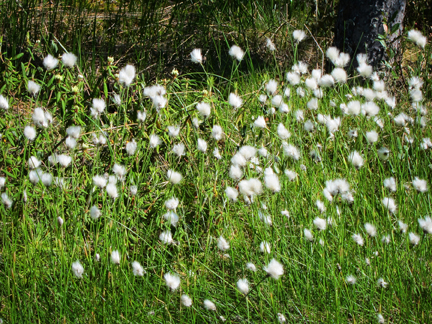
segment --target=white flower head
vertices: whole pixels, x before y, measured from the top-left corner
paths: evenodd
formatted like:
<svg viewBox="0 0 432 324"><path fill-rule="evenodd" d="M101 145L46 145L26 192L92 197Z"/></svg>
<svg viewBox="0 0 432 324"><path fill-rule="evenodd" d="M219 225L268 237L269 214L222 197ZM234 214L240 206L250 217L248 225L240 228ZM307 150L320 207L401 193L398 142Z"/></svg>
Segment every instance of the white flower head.
<svg viewBox="0 0 432 324"><path fill-rule="evenodd" d="M176 210L179 204L179 200L175 197L173 197L165 201L165 207L169 210Z"/></svg>
<svg viewBox="0 0 432 324"><path fill-rule="evenodd" d="M130 86L134 79L136 74L136 70L134 66L129 64L120 70L119 75L119 81L120 83L125 85L126 86Z"/></svg>
<svg viewBox="0 0 432 324"><path fill-rule="evenodd" d="M35 128L31 126L26 126L24 129L24 134L26 138L30 141L33 141L36 137L37 134Z"/></svg>
<svg viewBox="0 0 432 324"><path fill-rule="evenodd" d="M44 67L48 70L51 70L57 67L59 60L55 58L51 55L49 54L44 58L43 63Z"/></svg>
<svg viewBox="0 0 432 324"><path fill-rule="evenodd" d="M296 85L300 83L300 75L298 73L292 72L287 72L286 75L286 79L292 86Z"/></svg>
<svg viewBox="0 0 432 324"><path fill-rule="evenodd" d="M204 153L208 150L207 149L208 146L206 141L200 138L199 138L197 142L197 149L202 152Z"/></svg>
<svg viewBox="0 0 432 324"><path fill-rule="evenodd" d="M159 235L159 238L163 244L173 244L174 242L171 231L168 230L163 232Z"/></svg>
<svg viewBox="0 0 432 324"><path fill-rule="evenodd" d="M351 285L354 285L356 283L357 279L356 277L352 275L348 275L346 278L346 282Z"/></svg>
<svg viewBox="0 0 432 324"><path fill-rule="evenodd" d="M222 251L226 251L228 250L230 246L228 242L222 237L224 236L220 236L217 240L217 247Z"/></svg>
<svg viewBox="0 0 432 324"><path fill-rule="evenodd" d="M235 59L239 61L241 61L243 58L245 53L244 52L239 46L235 45L234 45L230 48L229 53L229 55Z"/></svg>
<svg viewBox="0 0 432 324"><path fill-rule="evenodd" d="M249 283L247 279L246 278L244 279L239 279L237 282L237 287L241 293L247 295L249 291Z"/></svg>
<svg viewBox="0 0 432 324"><path fill-rule="evenodd" d="M384 187L388 189L393 192L396 192L397 187L396 186L396 181L394 177L390 177L390 178L385 179L383 183Z"/></svg>
<svg viewBox="0 0 432 324"><path fill-rule="evenodd" d="M366 138L369 143L373 143L377 142L379 134L378 136L378 134L375 130L371 130L373 131L366 132Z"/></svg>
<svg viewBox="0 0 432 324"><path fill-rule="evenodd" d="M150 148L155 148L161 144L162 142L159 136L155 134L153 134L150 136L149 143Z"/></svg>
<svg viewBox="0 0 432 324"><path fill-rule="evenodd" d="M235 202L236 200L237 202L238 193L237 189L236 189L232 187L228 187L225 189L225 193L229 199Z"/></svg>
<svg viewBox="0 0 432 324"><path fill-rule="evenodd" d="M79 261L75 261L77 262L72 263L72 271L74 275L78 278L82 278L84 272L84 268Z"/></svg>
<svg viewBox="0 0 432 324"><path fill-rule="evenodd" d="M363 237L359 234L353 234L352 237L355 242L356 243L361 246L365 245L364 244L364 240Z"/></svg>
<svg viewBox="0 0 432 324"><path fill-rule="evenodd" d="M202 102L201 102L197 104L196 107L201 117L206 118L210 116L211 111L211 107L208 103Z"/></svg>
<svg viewBox="0 0 432 324"><path fill-rule="evenodd" d="M276 93L277 89L277 85L278 85L277 81L270 79L266 85L265 88L269 95L274 95Z"/></svg>
<svg viewBox="0 0 432 324"><path fill-rule="evenodd" d="M331 73L336 82L341 83L346 83L347 81L347 75L346 71L342 68L335 68Z"/></svg>
<svg viewBox="0 0 432 324"><path fill-rule="evenodd" d="M168 169L167 176L168 180L173 184L179 184L183 177L180 173L170 169L169 171Z"/></svg>
<svg viewBox="0 0 432 324"><path fill-rule="evenodd" d="M417 177L416 176L412 182L413 186L418 192L423 193L427 191L428 191L427 182L428 181L420 179Z"/></svg>
<svg viewBox="0 0 432 324"><path fill-rule="evenodd" d="M178 275L169 273L166 273L164 276L165 281L167 286L173 291L177 290L180 285L180 278Z"/></svg>
<svg viewBox="0 0 432 324"><path fill-rule="evenodd" d="M71 68L76 64L77 60L77 56L72 53L66 53L62 55L62 61L64 65L70 68Z"/></svg>
<svg viewBox="0 0 432 324"><path fill-rule="evenodd" d="M143 276L145 272L145 271L141 265L138 261L133 261L131 265L132 265L133 274L136 276Z"/></svg>
<svg viewBox="0 0 432 324"><path fill-rule="evenodd" d="M128 142L125 147L125 149L128 155L130 156L134 155L137 149L137 144L135 140L136 139L132 139L132 141Z"/></svg>
<svg viewBox="0 0 432 324"><path fill-rule="evenodd" d="M168 221L172 226L176 227L179 219L179 217L175 212L171 211L169 211L163 215L164 219Z"/></svg>
<svg viewBox="0 0 432 324"><path fill-rule="evenodd" d="M252 263L250 262L246 264L246 267L247 269L252 271L255 272L257 271L257 269L255 265Z"/></svg>
<svg viewBox="0 0 432 324"><path fill-rule="evenodd" d="M191 60L193 63L202 64L203 60L202 53L200 48L195 48L197 49L192 50L191 54L190 52Z"/></svg>
<svg viewBox="0 0 432 324"><path fill-rule="evenodd" d="M212 135L211 133L212 138L213 138L217 141L218 141L222 139L224 134L222 127L218 125L214 125L212 129Z"/></svg>
<svg viewBox="0 0 432 324"><path fill-rule="evenodd" d="M314 225L320 230L325 230L327 227L327 223L326 219L320 218L321 217L316 217L313 222Z"/></svg>
<svg viewBox="0 0 432 324"><path fill-rule="evenodd" d="M41 87L40 85L35 82L31 80L29 80L27 84L27 90L33 95L35 95L40 91Z"/></svg>
<svg viewBox="0 0 432 324"><path fill-rule="evenodd" d="M229 98L228 96L228 101L229 103L233 108L235 110L241 107L243 103L243 100L239 96L234 93L230 93Z"/></svg>
<svg viewBox="0 0 432 324"><path fill-rule="evenodd" d="M92 102L91 114L93 117L97 117L101 115L104 111L106 107L105 101L102 99L100 99L94 98Z"/></svg>
<svg viewBox="0 0 432 324"><path fill-rule="evenodd" d="M348 157L349 162L358 170L359 169L363 166L364 162L363 158L362 157L357 151L353 151Z"/></svg>
<svg viewBox="0 0 432 324"><path fill-rule="evenodd" d="M382 199L382 203L386 209L387 208L392 214L395 214L397 210L397 206L393 198L390 198L386 197Z"/></svg>
<svg viewBox="0 0 432 324"><path fill-rule="evenodd" d="M264 271L266 271L268 275L277 280L281 276L284 274L283 265L276 260L274 259L272 259L268 265L263 267Z"/></svg>
<svg viewBox="0 0 432 324"><path fill-rule="evenodd" d="M168 134L169 136L174 138L179 136L180 131L180 127L176 126L168 126Z"/></svg>
<svg viewBox="0 0 432 324"><path fill-rule="evenodd" d="M376 228L373 224L369 223L365 223L364 225L365 229L369 236L374 237L376 236L377 232Z"/></svg>
<svg viewBox="0 0 432 324"><path fill-rule="evenodd" d="M6 208L11 208L13 203L13 202L9 197L7 194L8 193L2 193L1 196L2 203L4 204Z"/></svg>
<svg viewBox="0 0 432 324"><path fill-rule="evenodd" d="M99 218L101 216L101 212L99 208L95 205L90 208L90 212L91 218L95 220Z"/></svg>
<svg viewBox="0 0 432 324"><path fill-rule="evenodd" d="M295 30L293 33L293 37L295 41L299 43L305 39L306 37L306 33L302 30Z"/></svg>
<svg viewBox="0 0 432 324"><path fill-rule="evenodd" d="M422 48L424 48L427 43L427 39L425 36L424 37L420 31L416 30L413 29L408 32L408 39L412 41L418 46Z"/></svg>
<svg viewBox="0 0 432 324"><path fill-rule="evenodd" d="M120 264L121 258L120 254L118 250L114 250L113 252L112 250L111 257L111 262L114 264Z"/></svg>
<svg viewBox="0 0 432 324"><path fill-rule="evenodd" d="M276 49L275 45L270 38L266 38L266 46L268 50L273 52L273 51L277 50Z"/></svg>
<svg viewBox="0 0 432 324"><path fill-rule="evenodd" d="M181 303L186 307L190 307L192 304L192 299L187 295L185 294L181 296Z"/></svg>
<svg viewBox="0 0 432 324"><path fill-rule="evenodd" d="M185 152L185 145L183 143L179 143L179 144L174 145L172 151L175 154L179 157L183 156L184 154L185 156L184 150Z"/></svg>
<svg viewBox="0 0 432 324"><path fill-rule="evenodd" d="M203 303L205 308L208 310L215 311L216 311L216 305L211 301L207 299L205 299Z"/></svg>
<svg viewBox="0 0 432 324"><path fill-rule="evenodd" d="M266 253L270 254L271 250L271 248L270 243L269 243L265 241L264 241L260 243L260 250L262 253Z"/></svg>

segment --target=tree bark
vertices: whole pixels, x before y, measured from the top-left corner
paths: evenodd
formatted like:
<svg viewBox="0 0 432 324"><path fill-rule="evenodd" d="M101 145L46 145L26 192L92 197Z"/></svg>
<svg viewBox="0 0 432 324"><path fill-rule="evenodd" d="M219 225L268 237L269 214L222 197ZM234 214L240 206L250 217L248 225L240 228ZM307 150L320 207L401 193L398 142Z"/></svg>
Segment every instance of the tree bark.
<svg viewBox="0 0 432 324"><path fill-rule="evenodd" d="M367 53L369 62L373 67L378 67L383 59L387 59L387 53L384 47L377 39L379 35L386 35L386 42L388 46L397 52L399 47L400 42L398 38L402 33L402 24L405 14L406 0L340 0L336 25L334 45L343 52L349 53L353 61L351 67L358 66L354 56L360 53Z"/></svg>

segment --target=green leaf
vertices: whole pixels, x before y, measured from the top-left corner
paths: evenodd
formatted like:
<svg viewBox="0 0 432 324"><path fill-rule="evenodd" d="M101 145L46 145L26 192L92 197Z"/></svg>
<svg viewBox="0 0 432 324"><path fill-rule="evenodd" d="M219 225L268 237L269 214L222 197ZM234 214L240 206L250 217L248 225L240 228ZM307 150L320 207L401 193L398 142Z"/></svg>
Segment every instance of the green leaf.
<svg viewBox="0 0 432 324"><path fill-rule="evenodd" d="M396 24L392 26L391 30L391 34L393 34L397 32L400 26L399 22L398 24L397 22Z"/></svg>
<svg viewBox="0 0 432 324"><path fill-rule="evenodd" d="M108 84L104 83L104 93L106 98L108 98L108 92L107 85Z"/></svg>
<svg viewBox="0 0 432 324"><path fill-rule="evenodd" d="M16 60L20 58L24 55L24 53L20 53L13 58L12 59L12 60Z"/></svg>

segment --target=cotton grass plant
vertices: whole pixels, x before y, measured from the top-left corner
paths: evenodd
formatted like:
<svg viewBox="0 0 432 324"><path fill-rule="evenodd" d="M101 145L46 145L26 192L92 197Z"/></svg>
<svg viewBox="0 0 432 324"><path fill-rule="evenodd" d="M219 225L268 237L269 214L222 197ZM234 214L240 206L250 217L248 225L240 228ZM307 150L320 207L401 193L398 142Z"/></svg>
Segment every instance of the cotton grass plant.
<svg viewBox="0 0 432 324"><path fill-rule="evenodd" d="M335 68L327 75L306 65L298 48L308 34L298 29L293 34L297 59L283 76L271 65L265 73L254 72L253 79L238 67L248 64L248 50L232 44L225 49L233 70L229 79L207 72L203 49L192 49L188 58L196 69L197 81L178 72L165 79L145 80L132 62L118 67L111 60L104 70L103 85L90 93L77 66L78 56L66 52L60 59L46 53L43 60L44 72L27 71L34 80L23 80L17 89L1 90L0 102L3 130L2 152L4 166L0 172L2 228L1 287L5 295L0 317L11 322L24 322L27 318L93 321L172 322L215 322L220 320L250 322L373 322L430 321L430 303L425 297L432 283L428 266L432 226L430 204L430 128L420 79L413 75L407 93L399 94L386 85L386 76L370 72L366 58L358 55L359 68L352 79L345 70L350 58L333 47L325 52ZM30 110L17 119L15 90L24 89L23 100ZM423 39L411 33L408 38L424 49ZM266 41L271 55L278 48Z"/></svg>

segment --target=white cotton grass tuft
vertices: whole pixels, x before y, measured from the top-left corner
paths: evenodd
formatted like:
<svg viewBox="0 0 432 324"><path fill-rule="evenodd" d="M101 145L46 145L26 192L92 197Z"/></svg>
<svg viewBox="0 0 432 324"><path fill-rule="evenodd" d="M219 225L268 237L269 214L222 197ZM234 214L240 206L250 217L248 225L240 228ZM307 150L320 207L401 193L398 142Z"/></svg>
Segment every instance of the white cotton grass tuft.
<svg viewBox="0 0 432 324"><path fill-rule="evenodd" d="M71 53L64 53L62 56L62 61L65 66L71 68L75 65L77 61L77 57L75 54Z"/></svg>
<svg viewBox="0 0 432 324"><path fill-rule="evenodd" d="M321 217L316 217L313 221L313 223L318 229L322 231L326 229L327 227L327 223L326 219L320 218Z"/></svg>
<svg viewBox="0 0 432 324"><path fill-rule="evenodd" d="M358 170L359 169L363 166L364 162L363 158L362 157L357 151L353 151L348 157L348 161Z"/></svg>
<svg viewBox="0 0 432 324"><path fill-rule="evenodd" d="M145 272L145 271L141 265L138 261L133 261L131 265L132 266L133 274L136 276L143 276Z"/></svg>
<svg viewBox="0 0 432 324"><path fill-rule="evenodd" d="M165 201L165 207L169 210L176 210L179 204L179 202L178 198L174 197L171 198Z"/></svg>
<svg viewBox="0 0 432 324"><path fill-rule="evenodd" d="M264 174L265 174L264 179L264 185L270 190L274 193L279 192L281 189L281 187L278 176L275 174L271 168L266 168Z"/></svg>
<svg viewBox="0 0 432 324"><path fill-rule="evenodd" d="M222 251L227 251L230 247L229 243L227 242L223 236L220 236L217 240L217 247Z"/></svg>
<svg viewBox="0 0 432 324"><path fill-rule="evenodd" d="M274 44L270 38L266 38L266 48L270 51L272 52L276 50L275 44Z"/></svg>
<svg viewBox="0 0 432 324"><path fill-rule="evenodd" d="M376 227L372 224L370 223L366 223L365 222L364 227L366 231L370 237L375 237L377 233Z"/></svg>
<svg viewBox="0 0 432 324"><path fill-rule="evenodd" d="M234 93L230 93L229 97L228 98L229 105L231 105L232 106L234 110L236 110L242 106L243 102L243 100L239 96Z"/></svg>
<svg viewBox="0 0 432 324"><path fill-rule="evenodd" d="M254 197L254 196L262 194L262 184L259 179L253 178L252 178L248 180L243 180L239 182L239 189L240 193L247 197Z"/></svg>
<svg viewBox="0 0 432 324"><path fill-rule="evenodd" d="M328 88L334 86L335 80L333 76L329 74L327 74L322 76L318 83L320 87L324 88Z"/></svg>
<svg viewBox="0 0 432 324"><path fill-rule="evenodd" d="M135 140L136 139L132 139L132 141L128 142L125 147L125 149L128 155L130 156L134 155L137 149L137 144Z"/></svg>
<svg viewBox="0 0 432 324"><path fill-rule="evenodd" d="M365 245L364 244L364 240L363 237L359 234L354 234L353 233L352 238L356 244L360 245L361 246Z"/></svg>
<svg viewBox="0 0 432 324"><path fill-rule="evenodd" d="M155 134L152 134L149 139L149 144L150 148L155 148L159 146L162 142L159 136Z"/></svg>
<svg viewBox="0 0 432 324"><path fill-rule="evenodd" d="M288 178L291 181L293 181L297 179L298 175L295 171L287 169L284 172L284 173Z"/></svg>
<svg viewBox="0 0 432 324"><path fill-rule="evenodd" d="M276 260L274 259L272 259L267 266L264 266L263 268L265 272L274 279L278 280L277 279L284 274L283 265Z"/></svg>
<svg viewBox="0 0 432 324"><path fill-rule="evenodd" d="M194 48L190 54L191 60L194 63L198 64L202 64L203 60L202 53L200 48Z"/></svg>
<svg viewBox="0 0 432 324"><path fill-rule="evenodd" d="M92 116L97 118L98 117L103 113L106 107L106 104L104 100L102 99L94 98L92 101L92 107L90 110Z"/></svg>
<svg viewBox="0 0 432 324"><path fill-rule="evenodd" d="M378 137L379 137L378 133L374 130L367 132L366 133L366 138L368 142L372 144L378 141Z"/></svg>
<svg viewBox="0 0 432 324"><path fill-rule="evenodd" d="M180 285L180 278L178 275L169 273L165 273L164 277L166 284L171 291L174 291L178 289Z"/></svg>
<svg viewBox="0 0 432 324"><path fill-rule="evenodd" d="M40 85L35 82L31 80L29 80L27 84L27 88L28 92L32 94L34 97L40 91L41 87Z"/></svg>
<svg viewBox="0 0 432 324"><path fill-rule="evenodd" d="M115 163L112 170L113 172L119 180L124 180L127 172L126 167L117 163Z"/></svg>
<svg viewBox="0 0 432 324"><path fill-rule="evenodd" d="M72 271L74 275L78 278L82 278L84 273L84 268L79 261L74 261L76 262L72 263Z"/></svg>
<svg viewBox="0 0 432 324"><path fill-rule="evenodd" d="M260 250L262 253L266 253L270 254L271 250L271 246L269 242L264 241L260 243Z"/></svg>
<svg viewBox="0 0 432 324"><path fill-rule="evenodd" d="M244 279L239 279L236 284L239 291L244 294L247 295L249 291L249 283L247 279L246 278Z"/></svg>
<svg viewBox="0 0 432 324"><path fill-rule="evenodd" d="M398 222L399 229L402 233L406 233L408 229L408 224L403 223L400 219Z"/></svg>
<svg viewBox="0 0 432 324"><path fill-rule="evenodd" d="M396 181L394 177L389 177L391 178L386 178L383 183L384 187L393 192L396 192L397 187L396 186Z"/></svg>
<svg viewBox="0 0 432 324"><path fill-rule="evenodd" d="M81 131L81 127L79 126L71 126L66 129L66 133L71 137L75 139L78 139L80 135Z"/></svg>
<svg viewBox="0 0 432 324"><path fill-rule="evenodd" d="M318 108L318 99L316 98L312 98L307 104L307 108L311 110L317 110Z"/></svg>
<svg viewBox="0 0 432 324"><path fill-rule="evenodd" d="M256 272L257 270L256 266L252 263L250 262L246 264L246 268L251 271Z"/></svg>
<svg viewBox="0 0 432 324"><path fill-rule="evenodd" d="M385 147L381 147L381 148L377 150L378 156L381 160L388 160L388 159L390 155L390 151L389 149Z"/></svg>
<svg viewBox="0 0 432 324"><path fill-rule="evenodd" d="M265 128L266 126L266 122L263 116L259 116L254 122L254 124L253 122L254 127L259 128Z"/></svg>
<svg viewBox="0 0 432 324"><path fill-rule="evenodd" d="M354 275L348 275L346 278L346 280L347 284L354 285L356 283L357 279Z"/></svg>
<svg viewBox="0 0 432 324"><path fill-rule="evenodd" d="M43 64L46 70L51 70L57 67L59 60L55 58L50 54L46 56L43 61Z"/></svg>
<svg viewBox="0 0 432 324"><path fill-rule="evenodd" d="M218 147L215 147L215 148L212 153L213 153L213 156L217 159L219 160L222 159L222 156L219 151Z"/></svg>
<svg viewBox="0 0 432 324"><path fill-rule="evenodd" d="M346 71L342 68L335 68L331 73L331 74L336 82L338 83L342 83L342 84L347 82L347 75Z"/></svg>
<svg viewBox="0 0 432 324"><path fill-rule="evenodd" d="M9 108L9 103L7 98L2 95L0 95L0 108L5 109L3 110L8 110Z"/></svg>
<svg viewBox="0 0 432 324"><path fill-rule="evenodd" d="M408 39L415 43L418 46L422 48L423 48L426 46L427 42L427 38L425 36L424 37L420 31L416 30L413 29L408 32Z"/></svg>
<svg viewBox="0 0 432 324"><path fill-rule="evenodd" d="M145 120L147 116L146 112L144 111L137 111L137 121L143 123Z"/></svg>
<svg viewBox="0 0 432 324"><path fill-rule="evenodd" d="M229 51L229 55L238 61L241 61L243 58L245 54L243 50L238 46L236 45L232 45Z"/></svg>
<svg viewBox="0 0 432 324"><path fill-rule="evenodd" d="M284 154L290 158L296 161L298 161L300 158L300 153L299 149L295 146L291 144L283 143L283 146Z"/></svg>
<svg viewBox="0 0 432 324"><path fill-rule="evenodd" d="M119 71L119 81L122 85L123 84L128 87L132 84L134 77L135 79L136 72L136 68L132 65L129 64L127 65Z"/></svg>
<svg viewBox="0 0 432 324"><path fill-rule="evenodd" d="M39 108L35 108L34 113L33 111L32 119L36 126L43 128L46 128L52 123L53 119L52 115L48 111L44 111L42 108L38 107Z"/></svg>
<svg viewBox="0 0 432 324"><path fill-rule="evenodd" d="M173 244L174 242L171 231L167 230L167 231L162 232L159 236L160 241L164 244Z"/></svg>
<svg viewBox="0 0 432 324"><path fill-rule="evenodd" d="M432 218L429 216L425 216L425 218L423 219L418 219L419 226L422 228L425 233L432 234Z"/></svg>
<svg viewBox="0 0 432 324"><path fill-rule="evenodd" d="M180 127L176 126L168 126L167 128L168 130L168 134L169 136L174 138L179 136L180 131Z"/></svg>
<svg viewBox="0 0 432 324"><path fill-rule="evenodd" d="M234 202L236 202L239 194L237 189L228 186L225 190L225 193L228 198Z"/></svg>
<svg viewBox="0 0 432 324"><path fill-rule="evenodd" d="M385 320L382 314L378 313L380 314L377 314L377 317L378 323L383 324L385 323Z"/></svg>
<svg viewBox="0 0 432 324"><path fill-rule="evenodd" d="M37 157L33 156L31 156L28 161L28 167L31 169L36 169L41 165L41 161L38 160Z"/></svg>
<svg viewBox="0 0 432 324"><path fill-rule="evenodd" d="M293 37L295 41L299 43L305 39L306 37L306 33L302 30L295 30L293 33Z"/></svg>
<svg viewBox="0 0 432 324"><path fill-rule="evenodd" d="M206 118L207 118L210 116L211 112L211 108L210 104L209 104L205 102L201 102L196 105L197 110L201 117Z"/></svg>
<svg viewBox="0 0 432 324"><path fill-rule="evenodd" d="M286 75L286 79L292 86L297 85L300 83L300 78L299 74L298 74L294 72L287 72Z"/></svg>
<svg viewBox="0 0 432 324"><path fill-rule="evenodd" d="M215 304L211 301L207 299L206 298L203 302L203 304L205 308L205 309L213 311L217 311L215 310L217 309Z"/></svg>
<svg viewBox="0 0 432 324"><path fill-rule="evenodd" d="M70 136L68 136L65 141L65 145L70 149L74 149L75 148L77 144L77 140L73 138Z"/></svg>
<svg viewBox="0 0 432 324"><path fill-rule="evenodd" d="M381 200L383 201L381 201L385 208L389 210L392 214L395 214L397 210L397 206L393 198L386 197Z"/></svg>
<svg viewBox="0 0 432 324"><path fill-rule="evenodd" d="M412 182L413 187L418 191L418 192L423 193L427 191L428 191L427 182L426 180L420 179L417 177L415 177Z"/></svg>
<svg viewBox="0 0 432 324"><path fill-rule="evenodd" d="M118 190L116 186L116 184L112 183L108 183L106 187L106 191L108 195L109 196L113 199L116 199L118 196Z"/></svg>
<svg viewBox="0 0 432 324"><path fill-rule="evenodd" d="M182 143L178 143L180 144L175 144L173 147L172 152L179 157L180 157L184 155L185 155L185 145Z"/></svg>
<svg viewBox="0 0 432 324"><path fill-rule="evenodd" d="M176 227L179 220L179 216L174 212L173 211L169 211L163 215L164 219L169 222L172 226Z"/></svg>
<svg viewBox="0 0 432 324"><path fill-rule="evenodd" d="M269 95L274 95L276 93L278 84L276 80L271 79L266 83L265 88L266 90Z"/></svg>
<svg viewBox="0 0 432 324"><path fill-rule="evenodd" d="M99 175L95 175L93 178L93 185L98 187L101 188L101 189L105 187L107 183L107 179L103 176Z"/></svg>
<svg viewBox="0 0 432 324"><path fill-rule="evenodd" d="M202 152L205 153L207 150L208 146L206 141L200 138L199 138L197 142L197 149Z"/></svg>
<svg viewBox="0 0 432 324"><path fill-rule="evenodd" d="M275 95L271 100L271 106L274 107L279 107L279 108L284 104L283 99L281 95Z"/></svg>
<svg viewBox="0 0 432 324"><path fill-rule="evenodd" d="M6 178L4 177L0 177L0 190L4 187L6 182Z"/></svg>
<svg viewBox="0 0 432 324"><path fill-rule="evenodd" d="M186 307L190 307L192 304L192 300L188 295L184 294L180 297L182 305Z"/></svg>
<svg viewBox="0 0 432 324"><path fill-rule="evenodd" d="M1 196L2 203L4 204L6 208L11 208L13 204L13 202L9 197L7 194L8 193L2 193Z"/></svg>
<svg viewBox="0 0 432 324"><path fill-rule="evenodd" d="M218 125L214 125L212 129L211 137L215 139L216 141L220 141L223 138L224 134L222 127Z"/></svg>
<svg viewBox="0 0 432 324"><path fill-rule="evenodd" d="M183 177L180 173L170 169L170 170L167 171L167 177L169 181L173 184L179 184Z"/></svg>
<svg viewBox="0 0 432 324"><path fill-rule="evenodd" d="M101 215L101 213L100 209L96 206L95 205L90 208L90 215L93 220L97 220Z"/></svg>
<svg viewBox="0 0 432 324"><path fill-rule="evenodd" d="M388 286L388 282L386 282L383 278L379 278L377 281L377 286L379 287L386 288Z"/></svg>
<svg viewBox="0 0 432 324"><path fill-rule="evenodd" d="M304 229L304 236L308 241L312 242L314 239L312 232L308 229Z"/></svg>
<svg viewBox="0 0 432 324"><path fill-rule="evenodd" d="M29 141L33 141L36 137L37 133L35 128L31 126L26 126L24 129L24 135Z"/></svg>
<svg viewBox="0 0 432 324"><path fill-rule="evenodd" d="M111 261L112 263L117 265L120 264L121 258L121 256L118 250L114 250L113 252L112 250L111 257Z"/></svg>

